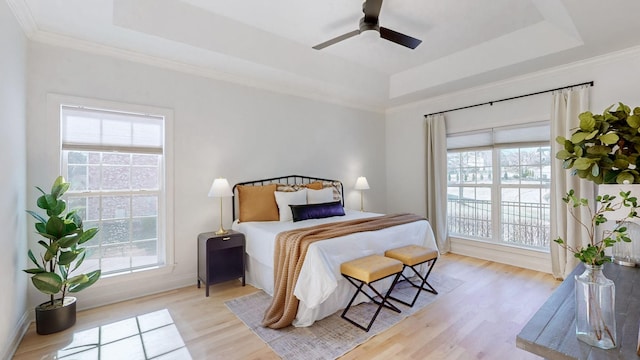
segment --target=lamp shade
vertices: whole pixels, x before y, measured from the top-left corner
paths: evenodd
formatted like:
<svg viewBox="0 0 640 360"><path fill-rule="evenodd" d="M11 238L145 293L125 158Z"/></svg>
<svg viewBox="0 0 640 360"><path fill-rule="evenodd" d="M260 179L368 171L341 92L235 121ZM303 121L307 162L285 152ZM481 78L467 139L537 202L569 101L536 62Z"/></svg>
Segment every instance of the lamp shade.
<svg viewBox="0 0 640 360"><path fill-rule="evenodd" d="M362 177L358 177L355 185L355 189L358 190L365 190L370 189L369 185L367 181L366 177L360 176Z"/></svg>
<svg viewBox="0 0 640 360"><path fill-rule="evenodd" d="M216 178L212 184L208 194L209 197L229 197L233 196L232 190L226 178Z"/></svg>

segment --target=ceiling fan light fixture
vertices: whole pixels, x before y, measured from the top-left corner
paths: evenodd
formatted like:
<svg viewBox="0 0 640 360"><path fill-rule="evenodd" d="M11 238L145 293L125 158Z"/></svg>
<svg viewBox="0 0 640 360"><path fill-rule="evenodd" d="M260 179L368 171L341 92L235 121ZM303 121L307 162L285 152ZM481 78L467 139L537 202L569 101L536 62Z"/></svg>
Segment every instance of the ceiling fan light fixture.
<svg viewBox="0 0 640 360"><path fill-rule="evenodd" d="M365 0L362 5L364 17L360 19L358 29L313 46L314 49L319 50L339 42L368 31L374 30L379 33L380 37L384 39L411 49L415 49L422 41L407 35L379 26L379 16L383 0Z"/></svg>

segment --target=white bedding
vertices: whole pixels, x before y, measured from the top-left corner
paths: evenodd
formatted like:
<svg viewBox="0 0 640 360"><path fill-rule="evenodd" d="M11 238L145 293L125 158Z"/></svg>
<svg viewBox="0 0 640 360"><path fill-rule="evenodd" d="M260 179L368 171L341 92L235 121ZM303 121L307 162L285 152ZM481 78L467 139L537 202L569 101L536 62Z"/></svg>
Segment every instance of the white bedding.
<svg viewBox="0 0 640 360"><path fill-rule="evenodd" d="M419 221L370 232L363 232L312 243L309 247L293 294L300 300L298 312L292 325L300 327L309 326L315 321L330 315L345 306L355 290L340 274L340 263L373 254L383 254L385 250L412 244L421 245L437 249L431 227L427 221ZM298 222L287 221L253 222L233 223L232 228L245 234L246 240L246 251L249 256L246 277L248 283L273 295L273 255L276 235L283 231L328 223L382 215L345 209L346 216L307 220ZM375 286L383 288L390 285L389 279L386 284L382 282ZM355 302L361 302L368 299L361 295Z"/></svg>

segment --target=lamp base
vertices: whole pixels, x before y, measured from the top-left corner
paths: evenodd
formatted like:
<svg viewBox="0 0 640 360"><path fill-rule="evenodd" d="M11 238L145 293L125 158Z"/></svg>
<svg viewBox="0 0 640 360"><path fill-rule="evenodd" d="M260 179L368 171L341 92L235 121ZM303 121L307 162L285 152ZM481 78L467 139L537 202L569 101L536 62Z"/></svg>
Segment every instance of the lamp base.
<svg viewBox="0 0 640 360"><path fill-rule="evenodd" d="M222 227L214 233L217 235L223 235L228 234L229 231L224 229Z"/></svg>

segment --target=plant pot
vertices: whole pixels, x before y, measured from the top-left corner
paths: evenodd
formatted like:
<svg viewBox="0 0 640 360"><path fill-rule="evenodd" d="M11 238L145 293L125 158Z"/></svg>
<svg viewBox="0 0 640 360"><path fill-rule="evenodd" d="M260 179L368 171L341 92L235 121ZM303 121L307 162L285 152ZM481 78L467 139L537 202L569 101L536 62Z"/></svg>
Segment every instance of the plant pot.
<svg viewBox="0 0 640 360"><path fill-rule="evenodd" d="M615 303L615 286L614 282L604 276L602 272L602 266L597 266L585 264L585 271L580 275L575 275L576 327L576 334L578 339L590 345L604 349L610 349L617 347L616 336Z"/></svg>
<svg viewBox="0 0 640 360"><path fill-rule="evenodd" d="M36 329L38 334L43 335L54 333L67 329L74 325L76 321L76 297L65 297L62 304L60 299L56 299L53 307L49 301L39 305L35 308L36 324Z"/></svg>

